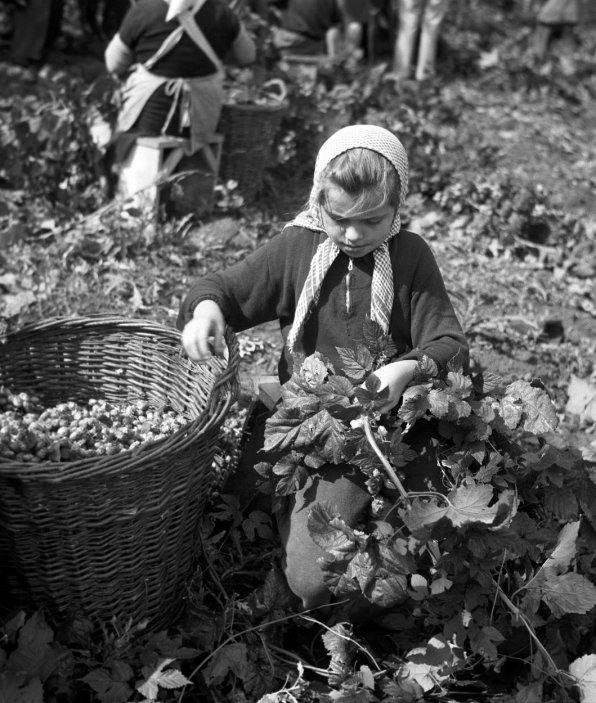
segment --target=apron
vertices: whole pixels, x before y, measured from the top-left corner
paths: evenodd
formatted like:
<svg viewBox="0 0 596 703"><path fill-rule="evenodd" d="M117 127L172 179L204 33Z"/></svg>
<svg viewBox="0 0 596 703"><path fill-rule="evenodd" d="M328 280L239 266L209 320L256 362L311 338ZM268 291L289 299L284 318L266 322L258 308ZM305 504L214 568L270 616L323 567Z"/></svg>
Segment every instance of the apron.
<svg viewBox="0 0 596 703"><path fill-rule="evenodd" d="M190 153L212 139L218 124L224 99L223 81L224 77L223 65L194 19L194 15L206 0L198 0L192 9L183 11L177 17L180 25L168 35L155 54L143 64L137 64L127 79L122 91L122 106L118 118L117 130L121 133L130 130L140 115L147 102L156 89L165 84L165 92L172 97L172 103L161 132L165 133L180 104L181 128L190 127ZM214 74L193 78L167 78L152 73L152 67L178 43L184 32L188 34L194 42L207 56L216 67Z"/></svg>

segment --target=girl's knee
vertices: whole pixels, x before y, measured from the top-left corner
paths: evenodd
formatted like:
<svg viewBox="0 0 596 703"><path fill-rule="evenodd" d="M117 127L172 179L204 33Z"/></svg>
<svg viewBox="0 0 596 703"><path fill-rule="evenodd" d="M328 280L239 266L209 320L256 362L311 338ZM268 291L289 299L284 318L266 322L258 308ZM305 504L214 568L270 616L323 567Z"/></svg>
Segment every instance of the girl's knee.
<svg viewBox="0 0 596 703"><path fill-rule="evenodd" d="M300 560L296 560L289 557L287 560L285 571L286 578L289 588L301 602L303 610L307 610L323 606L329 603L331 594L324 581L322 572L317 564L305 564Z"/></svg>

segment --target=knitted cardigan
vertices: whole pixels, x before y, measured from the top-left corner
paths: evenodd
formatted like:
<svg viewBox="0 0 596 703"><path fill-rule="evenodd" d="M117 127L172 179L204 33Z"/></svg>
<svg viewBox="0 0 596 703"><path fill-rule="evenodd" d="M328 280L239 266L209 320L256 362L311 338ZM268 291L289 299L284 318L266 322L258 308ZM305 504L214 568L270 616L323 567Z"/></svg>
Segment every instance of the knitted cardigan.
<svg viewBox="0 0 596 703"><path fill-rule="evenodd" d="M314 251L326 235L298 227L288 227L243 260L228 268L205 276L193 284L180 308L177 325L180 330L191 319L194 308L202 300L213 300L219 305L228 324L237 332L277 318L284 343L292 324L297 302L303 287ZM448 295L435 258L426 242L418 235L403 229L388 242L393 271L394 299L390 322L390 333L399 352L392 360L431 357L441 368L459 352L465 364L468 353L468 346ZM318 350L339 370L341 364L336 348L353 346L363 339L363 322L370 312L370 293L374 263L372 254L352 260L352 270L348 255L340 253L326 275L318 302L308 318L295 350L308 355ZM291 374L292 359L285 346L278 367L280 382L285 383Z"/></svg>

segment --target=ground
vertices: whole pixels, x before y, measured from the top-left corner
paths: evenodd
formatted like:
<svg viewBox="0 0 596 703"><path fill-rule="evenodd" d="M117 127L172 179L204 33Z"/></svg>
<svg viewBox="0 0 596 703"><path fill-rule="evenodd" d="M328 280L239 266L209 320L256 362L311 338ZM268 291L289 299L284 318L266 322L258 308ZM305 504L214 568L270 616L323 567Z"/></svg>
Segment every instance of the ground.
<svg viewBox="0 0 596 703"><path fill-rule="evenodd" d="M529 26L491 13L483 35L470 27L483 24L477 15L447 34L453 45L445 49L445 63L437 79L421 85L380 80L373 70L363 76L340 69L321 78L316 97L295 90L281 132L260 199L242 206L218 207L212 216L157 223L124 204L104 200L89 140L90 106L106 107L101 51L54 52L48 65L39 71L25 71L0 60L0 264L1 318L7 330L52 316L109 312L174 324L181 298L195 277L241 258L276 232L307 197L314 143L343 121L372 120L396 129L408 142L412 168L411 193L404 210L404 224L423 235L433 248L470 344L475 365L500 374L508 380L541 381L556 405L558 446L578 448L587 461L596 455L596 290L596 144L592 136L596 102L593 26L582 28L580 47L554 56L543 66L532 66L526 54ZM198 683L213 655L248 642L248 650L270 675L268 656L291 658L294 647L316 659L324 648L308 628L294 627L269 643L260 626L246 616L264 606L243 595L252 583L263 584L263 565L271 562L270 544L239 539L243 529L257 529L230 509L236 523L221 545L216 528L205 548L210 560L197 575L198 593L212 597L207 578L224 607L216 622L199 609L184 623L211 653L193 669ZM242 406L248 405L255 378L274 373L282 339L274 322L240 334ZM239 682L249 685L247 672L236 670L231 649L229 662L219 657L230 700L245 701ZM144 655L123 645L122 655L140 674ZM502 692L499 671L491 673L491 692ZM227 428L236 432L243 414L231 414ZM95 87L104 97L93 102L82 87ZM264 599L278 594L268 574ZM533 700L526 689L524 698L494 698L509 703ZM473 700L489 701L486 688ZM279 694L272 702L292 700ZM300 155L292 160L290 144Z"/></svg>

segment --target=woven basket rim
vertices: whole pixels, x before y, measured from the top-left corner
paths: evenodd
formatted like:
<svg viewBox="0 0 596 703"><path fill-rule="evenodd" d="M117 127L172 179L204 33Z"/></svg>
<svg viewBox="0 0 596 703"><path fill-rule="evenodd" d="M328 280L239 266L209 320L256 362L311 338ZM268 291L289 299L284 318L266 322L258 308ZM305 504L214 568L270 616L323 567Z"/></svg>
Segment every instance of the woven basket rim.
<svg viewBox="0 0 596 703"><path fill-rule="evenodd" d="M208 401L200 414L181 428L165 438L148 442L136 448L125 450L110 456L88 457L68 462L18 462L10 459L0 458L0 478L16 478L27 481L44 481L53 485L68 480L101 475L106 477L122 473L124 460L126 473L144 470L148 459L164 454L171 444L178 451L196 442L196 431L205 431L219 422L236 398L238 391L238 368L240 359L238 343L232 329L226 326L225 339L228 350L228 366L215 380L211 389ZM55 317L29 324L7 336L5 341L0 342L0 354L7 343L16 337L35 336L38 332L57 328L92 329L96 331L103 328L115 331L141 331L161 335L171 340L182 339L179 331L156 322L103 314L81 317Z"/></svg>
<svg viewBox="0 0 596 703"><path fill-rule="evenodd" d="M224 103L223 108L234 109L246 112L270 112L279 111L287 108L289 104L286 100L281 102L271 103L267 103L260 105L248 103Z"/></svg>

